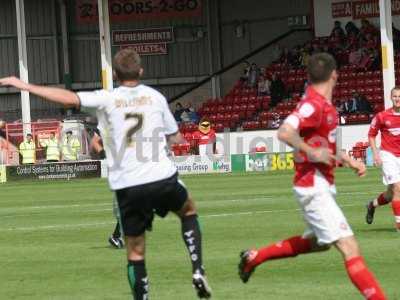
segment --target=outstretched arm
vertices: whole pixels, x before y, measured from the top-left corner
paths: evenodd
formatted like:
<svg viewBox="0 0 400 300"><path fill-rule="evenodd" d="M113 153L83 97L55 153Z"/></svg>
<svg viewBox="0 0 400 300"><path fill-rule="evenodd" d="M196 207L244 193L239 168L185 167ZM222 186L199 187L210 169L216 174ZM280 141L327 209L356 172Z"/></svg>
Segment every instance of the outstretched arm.
<svg viewBox="0 0 400 300"><path fill-rule="evenodd" d="M26 91L33 94L43 98L49 101L62 104L67 106L80 107L80 102L79 98L76 93L65 89L35 85L26 83L22 81L16 77L6 77L0 79L0 86L11 86L16 88L20 90Z"/></svg>

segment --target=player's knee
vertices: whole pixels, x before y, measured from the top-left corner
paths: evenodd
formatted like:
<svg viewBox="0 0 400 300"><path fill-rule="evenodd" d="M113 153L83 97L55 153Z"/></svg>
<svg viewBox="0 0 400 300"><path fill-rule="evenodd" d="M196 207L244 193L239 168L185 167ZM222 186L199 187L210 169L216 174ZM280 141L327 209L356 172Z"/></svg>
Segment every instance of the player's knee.
<svg viewBox="0 0 400 300"><path fill-rule="evenodd" d="M126 237L126 243L128 259L131 260L135 261L144 259L145 253L145 244L144 237Z"/></svg>
<svg viewBox="0 0 400 300"><path fill-rule="evenodd" d="M399 199L400 195L400 183L396 183L392 185L392 190L394 200L395 199Z"/></svg>
<svg viewBox="0 0 400 300"><path fill-rule="evenodd" d="M347 260L353 257L356 257L361 255L359 247L357 242L355 238L353 237L348 237L338 240L335 244L335 245L341 253L343 257Z"/></svg>
<svg viewBox="0 0 400 300"><path fill-rule="evenodd" d="M191 198L190 195L185 203L182 208L178 214L181 217L183 217L191 215L197 214L197 211L194 202Z"/></svg>

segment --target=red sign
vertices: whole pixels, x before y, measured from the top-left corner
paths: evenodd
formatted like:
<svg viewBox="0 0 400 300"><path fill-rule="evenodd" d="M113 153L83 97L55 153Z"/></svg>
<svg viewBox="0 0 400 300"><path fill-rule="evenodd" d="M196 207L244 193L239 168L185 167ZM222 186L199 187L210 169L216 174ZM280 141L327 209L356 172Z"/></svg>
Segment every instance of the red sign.
<svg viewBox="0 0 400 300"><path fill-rule="evenodd" d="M142 20L179 17L194 17L202 15L202 0L109 0L109 8L110 20L113 22L124 22L138 20ZM78 23L92 23L97 21L98 17L98 7L97 0L76 0L76 17Z"/></svg>
<svg viewBox="0 0 400 300"><path fill-rule="evenodd" d="M112 40L114 46L128 45L137 44L158 44L162 43L163 44L170 43L174 42L174 33L172 27L168 27L164 28L155 28L132 30L117 30L112 32Z"/></svg>
<svg viewBox="0 0 400 300"><path fill-rule="evenodd" d="M354 19L372 18L379 17L379 0L359 0L357 1L352 1L340 2L332 3L332 18L351 17ZM400 15L400 0L392 0L392 15Z"/></svg>
<svg viewBox="0 0 400 300"><path fill-rule="evenodd" d="M375 17L379 17L379 1L373 0L371 1L357 1L353 2L353 19L358 19Z"/></svg>
<svg viewBox="0 0 400 300"><path fill-rule="evenodd" d="M164 55L168 54L167 44L163 43L165 44L145 44L125 45L120 47L123 48L133 48L138 54L142 56L151 55Z"/></svg>
<svg viewBox="0 0 400 300"><path fill-rule="evenodd" d="M338 2L332 3L332 14L333 18L350 17L352 16L352 3L349 1L345 2Z"/></svg>

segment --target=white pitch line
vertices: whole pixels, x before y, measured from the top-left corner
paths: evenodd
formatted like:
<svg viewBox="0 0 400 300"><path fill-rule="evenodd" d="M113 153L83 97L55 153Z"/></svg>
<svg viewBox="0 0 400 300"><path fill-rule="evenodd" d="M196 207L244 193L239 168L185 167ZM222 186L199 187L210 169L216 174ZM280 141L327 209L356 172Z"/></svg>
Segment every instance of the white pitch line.
<svg viewBox="0 0 400 300"><path fill-rule="evenodd" d="M1 209L4 211L10 210L13 211L40 210L49 209L72 208L95 207L112 205L112 201L104 203L82 204L55 205L32 206L18 207L7 207ZM254 201L269 200L273 200L283 198L287 198L287 195L276 195L272 196L267 196L263 197L251 198L224 199L212 200L198 201L197 204L201 206L203 204L211 203L232 202ZM339 197L342 195L362 195L381 192L381 190L379 191L357 192L358 191L350 192L340 192ZM96 211L102 211L100 210L93 210ZM6 216L0 216L1 217L8 217Z"/></svg>
<svg viewBox="0 0 400 300"><path fill-rule="evenodd" d="M76 224L54 225L41 226L29 227L24 227L6 228L0 229L0 232L21 231L38 231L43 230L66 229L70 229L92 227L96 227L115 224L115 222L100 222L98 223L88 223ZM248 215L262 214L271 213L278 213L293 212L300 211L300 209L284 209L280 210L270 210L250 211L230 213L219 214L205 215L201 215L200 219L235 216ZM352 207L359 206L359 204L350 204L346 205L342 205L341 207ZM173 220L172 218L167 220Z"/></svg>
<svg viewBox="0 0 400 300"><path fill-rule="evenodd" d="M4 211L17 211L42 210L49 209L72 208L95 207L104 206L108 206L112 207L112 203L111 201L106 203L84 204L79 204L57 205L50 205L36 206L14 207L7 207L1 209ZM227 202L232 202L251 201L270 200L274 200L274 197L259 197L261 198L235 199L228 199L224 200L222 199L216 200L198 201L198 204L212 203ZM0 217L5 217L3 216L0 215ZM96 211L98 210L94 210L92 211ZM84 210L87 211L89 210Z"/></svg>

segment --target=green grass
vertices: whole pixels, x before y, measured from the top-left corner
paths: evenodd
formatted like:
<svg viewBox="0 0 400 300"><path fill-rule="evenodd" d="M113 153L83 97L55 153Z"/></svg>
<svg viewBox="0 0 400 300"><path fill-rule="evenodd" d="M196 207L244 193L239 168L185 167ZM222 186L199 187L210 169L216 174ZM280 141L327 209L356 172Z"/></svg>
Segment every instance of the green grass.
<svg viewBox="0 0 400 300"><path fill-rule="evenodd" d="M107 239L114 226L111 201L112 197L104 180L36 183L9 183L0 186L0 299L59 299L131 299L126 278L126 264L125 251L108 248ZM304 228L302 219L291 191L291 173L281 172L266 173L189 176L182 177L195 198L201 218L204 244L204 260L210 283L214 291L214 299L297 299L362 299L347 277L340 256L336 250L284 260L269 262L258 268L248 285L241 284L237 275L238 254L241 249L261 246L302 232ZM367 178L358 179L350 171L339 170L337 174L338 199L358 239L367 262L381 283L390 299L400 299L398 272L400 261L400 235L393 230L393 219L389 206L378 209L375 224L369 226L364 223L365 203L384 189L378 170L371 169ZM153 232L148 235L147 262L150 284L151 299L195 299L191 284L191 270L185 248L180 236L180 225L176 217L170 216L164 220L156 219Z"/></svg>

